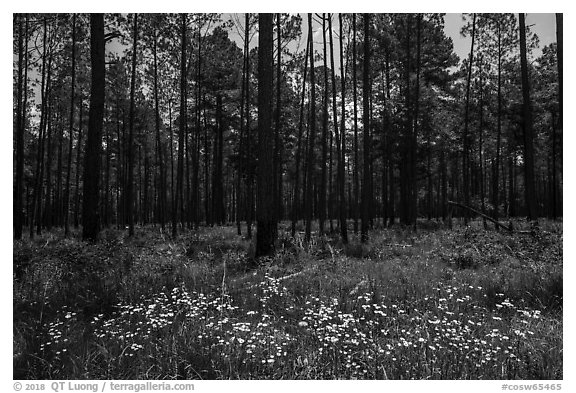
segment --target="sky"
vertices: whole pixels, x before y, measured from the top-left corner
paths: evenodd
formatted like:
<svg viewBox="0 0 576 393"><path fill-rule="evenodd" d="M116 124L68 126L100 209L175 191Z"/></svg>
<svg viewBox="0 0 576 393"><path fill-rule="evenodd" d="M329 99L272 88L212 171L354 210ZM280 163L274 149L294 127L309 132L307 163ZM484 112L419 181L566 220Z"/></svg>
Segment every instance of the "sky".
<svg viewBox="0 0 576 393"><path fill-rule="evenodd" d="M556 41L556 25L554 13L528 13L526 16L526 23L538 36L540 40L539 47L534 50L533 54L534 58L539 57L542 52L542 48L551 43ZM447 13L445 16L445 34L452 39L454 46L454 52L462 59L468 56L470 49L471 37L462 38L460 31L464 23L462 19L462 13ZM299 45L300 50L305 47L305 40L308 33L307 14L301 14L303 19L302 24L302 35L299 43L295 42L288 45L292 51ZM322 29L319 23L313 21L315 51L322 51ZM242 40L233 28L229 34L231 39L237 42L238 46L242 48ZM339 51L335 42L335 67L339 72ZM335 15L333 19L333 30L336 36L338 36L338 17ZM257 46L257 33L252 39L250 48ZM244 14L238 14L239 18L243 27L244 19ZM223 19L229 19L232 14L224 14Z"/></svg>
<svg viewBox="0 0 576 393"><path fill-rule="evenodd" d="M538 36L540 40L540 46L534 52L535 57L540 56L544 46L556 41L556 34L555 13L528 13L526 16L526 25L531 27ZM461 59L467 56L470 50L471 37L463 38L460 34L460 30L463 24L461 13L448 13L445 17L445 30L446 35L452 38L454 45L454 51Z"/></svg>

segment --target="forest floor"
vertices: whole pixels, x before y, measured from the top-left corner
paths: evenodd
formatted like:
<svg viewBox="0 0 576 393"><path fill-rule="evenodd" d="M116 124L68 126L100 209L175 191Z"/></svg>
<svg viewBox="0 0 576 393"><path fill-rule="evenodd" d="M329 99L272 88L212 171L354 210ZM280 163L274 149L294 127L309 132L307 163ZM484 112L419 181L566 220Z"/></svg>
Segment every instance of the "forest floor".
<svg viewBox="0 0 576 393"><path fill-rule="evenodd" d="M562 223L544 221L529 234L481 229L481 222L447 231L442 225L423 221L417 233L399 228L371 230L369 244L361 245L354 234L349 245L341 245L336 234L314 239L305 247L301 235L291 239L286 222L281 228L275 257L264 260L256 270L246 270L250 242L237 235L234 226L207 228L183 233L176 241L161 233L158 227L138 228L135 238L127 238L126 231L104 230L101 243L89 244L80 240L78 233L66 240L61 231L52 231L34 239L14 242L13 321L13 379L456 379L563 379L563 274Z"/></svg>

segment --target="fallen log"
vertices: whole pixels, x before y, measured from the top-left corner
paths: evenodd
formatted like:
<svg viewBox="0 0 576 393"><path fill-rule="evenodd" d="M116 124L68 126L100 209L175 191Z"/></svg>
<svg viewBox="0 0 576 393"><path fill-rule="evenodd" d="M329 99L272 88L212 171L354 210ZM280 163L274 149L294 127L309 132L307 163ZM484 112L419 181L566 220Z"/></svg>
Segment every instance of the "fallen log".
<svg viewBox="0 0 576 393"><path fill-rule="evenodd" d="M500 227L509 231L510 232L514 232L514 230L512 226L508 226L504 224L503 224L489 216L473 208L454 201L448 201L448 204L451 205L459 207L470 211L481 216L486 219L493 223L498 227Z"/></svg>

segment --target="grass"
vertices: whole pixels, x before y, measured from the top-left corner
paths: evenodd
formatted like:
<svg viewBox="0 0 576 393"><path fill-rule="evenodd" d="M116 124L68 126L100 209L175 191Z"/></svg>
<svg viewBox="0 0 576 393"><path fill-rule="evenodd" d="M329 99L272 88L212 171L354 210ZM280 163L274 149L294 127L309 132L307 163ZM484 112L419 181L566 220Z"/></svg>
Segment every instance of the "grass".
<svg viewBox="0 0 576 393"><path fill-rule="evenodd" d="M563 352L562 335L562 224L547 222L531 234L511 234L480 229L481 223L451 231L432 226L415 233L398 228L373 230L368 245L361 245L354 236L345 247L334 237L315 238L305 247L299 234L294 240L281 229L275 257L263 261L258 269L246 271L250 242L236 235L234 227L206 228L183 234L175 241L159 232L158 228L140 228L135 238L129 240L124 232L106 229L99 244L87 244L75 238L62 240L62 234L57 232L14 243L14 331L13 362L15 379L444 379L562 379Z"/></svg>

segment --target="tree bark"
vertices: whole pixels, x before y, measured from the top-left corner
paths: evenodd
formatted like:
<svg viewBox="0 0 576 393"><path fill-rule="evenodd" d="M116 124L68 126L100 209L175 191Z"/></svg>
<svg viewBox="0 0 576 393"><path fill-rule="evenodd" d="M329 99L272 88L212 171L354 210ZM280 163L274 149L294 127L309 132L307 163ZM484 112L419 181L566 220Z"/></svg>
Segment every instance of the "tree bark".
<svg viewBox="0 0 576 393"><path fill-rule="evenodd" d="M466 88L465 115L463 137L463 153L462 162L463 182L464 204L469 206L470 202L470 169L469 146L469 138L468 134L469 120L469 112L470 90L474 49L476 22L476 14L473 15L472 36L468 65L468 72ZM468 214L464 213L464 220L467 225L468 222Z"/></svg>
<svg viewBox="0 0 576 393"><path fill-rule="evenodd" d="M134 135L135 97L136 69L136 60L138 32L137 18L138 14L134 13L133 35L132 58L132 67L131 80L130 97L129 120L128 160L128 173L126 189L127 215L127 220L129 232L128 235L130 237L134 236L134 183Z"/></svg>
<svg viewBox="0 0 576 393"><path fill-rule="evenodd" d="M71 67L71 87L70 106L69 129L68 135L69 139L68 158L67 173L66 188L64 206L64 212L65 216L64 218L65 236L69 236L69 211L70 191L71 169L72 164L73 142L74 111L75 97L75 57L76 35L76 14L72 14L72 30Z"/></svg>
<svg viewBox="0 0 576 393"><path fill-rule="evenodd" d="M370 14L364 13L364 51L363 74L363 146L364 150L363 155L363 173L362 196L361 240L362 244L368 242L368 229L370 224L371 204L372 196L370 192L370 182L371 178L370 167L370 148L371 144L370 137L370 99L371 95L370 74Z"/></svg>
<svg viewBox="0 0 576 393"><path fill-rule="evenodd" d="M105 95L105 52L104 29L104 14L91 14L91 63L92 67L90 103L88 133L85 152L83 205L82 219L83 223L83 239L93 241L97 240L100 227L99 208L99 193L100 159Z"/></svg>
<svg viewBox="0 0 576 393"><path fill-rule="evenodd" d="M14 190L13 211L13 215L14 236L15 240L20 240L22 236L23 209L22 205L24 157L24 115L26 108L22 101L23 99L23 91L27 89L27 81L23 80L24 57L27 52L27 29L28 23L26 15L26 33L23 32L23 20L24 16L21 13L18 17L19 21L18 26L18 68L17 91L17 103L15 121L14 125L16 137L16 176ZM24 48L24 38L26 41L26 52Z"/></svg>
<svg viewBox="0 0 576 393"><path fill-rule="evenodd" d="M519 14L520 30L520 42L521 62L522 84L523 108L524 149L525 185L525 194L527 209L527 216L528 220L536 220L538 215L537 211L534 166L534 144L532 112L527 61L525 15L523 13Z"/></svg>
<svg viewBox="0 0 576 393"><path fill-rule="evenodd" d="M274 254L274 244L277 228L274 199L274 176L269 165L264 164L273 161L272 117L273 75L273 15L260 13L259 18L258 79L258 157L259 161L257 183L257 228L255 258Z"/></svg>
<svg viewBox="0 0 576 393"><path fill-rule="evenodd" d="M310 110L310 128L308 141L307 162L306 194L305 197L305 213L306 217L305 228L305 236L304 241L308 244L311 238L311 226L313 211L313 187L314 161L314 142L316 129L315 110L315 89L314 66L314 61L313 38L310 34L309 39L310 52L309 50L310 60L310 83L311 87ZM312 14L308 13L308 26L310 32L312 29Z"/></svg>
<svg viewBox="0 0 576 393"><path fill-rule="evenodd" d="M342 12L339 15L339 33L340 37L339 41L340 57L341 85L341 110L340 143L340 150L338 171L339 183L339 190L340 200L339 209L340 231L343 244L347 244L348 242L346 205L345 194L345 148L346 144L345 131L345 79L344 62L343 39L343 23ZM332 29L330 28L331 48L332 46ZM333 71L333 78L334 90L335 88L335 77ZM334 101L334 113L336 105ZM333 120L336 122L336 115Z"/></svg>
<svg viewBox="0 0 576 393"><path fill-rule="evenodd" d="M159 181L160 185L158 201L158 218L160 222L162 233L165 229L166 201L166 193L167 189L166 184L166 174L163 156L163 148L160 133L160 119L159 102L158 79L157 43L158 39L158 32L156 24L154 30L153 56L154 66L154 94L155 116L156 140L157 164L159 171Z"/></svg>
<svg viewBox="0 0 576 393"><path fill-rule="evenodd" d="M179 134L178 153L177 176L176 195L174 201L174 208L172 214L172 236L177 237L177 225L183 197L183 178L184 142L186 123L186 54L186 14L181 14L181 59L180 82L180 119Z"/></svg>
<svg viewBox="0 0 576 393"><path fill-rule="evenodd" d="M300 109L298 131L297 148L296 152L295 175L293 194L292 211L291 236L294 237L296 232L296 225L298 218L298 214L300 206L300 189L299 185L300 177L300 170L302 137L303 131L304 110L304 106L306 87L306 79L308 67L308 58L311 30L308 35L304 59L304 67L302 83L302 90L300 102Z"/></svg>
<svg viewBox="0 0 576 393"><path fill-rule="evenodd" d="M356 26L356 14L352 13L353 37L353 46L352 53L353 59L352 63L353 77L353 103L354 137L354 167L353 171L354 193L353 211L354 225L353 230L356 235L358 232L358 222L360 214L359 209L360 206L359 201L360 188L359 177L359 153L358 130L357 96L357 71L356 48L356 35L357 31Z"/></svg>

